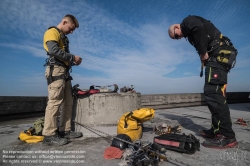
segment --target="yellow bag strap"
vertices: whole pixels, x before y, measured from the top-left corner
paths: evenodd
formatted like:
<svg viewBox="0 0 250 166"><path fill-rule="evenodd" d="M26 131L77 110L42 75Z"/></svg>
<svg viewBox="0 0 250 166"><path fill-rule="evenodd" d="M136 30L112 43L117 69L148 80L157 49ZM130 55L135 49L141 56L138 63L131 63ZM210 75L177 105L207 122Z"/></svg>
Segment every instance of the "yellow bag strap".
<svg viewBox="0 0 250 166"><path fill-rule="evenodd" d="M130 112L125 116L124 121L124 128L127 128L128 126L127 122L127 118L133 114L132 110L131 112Z"/></svg>

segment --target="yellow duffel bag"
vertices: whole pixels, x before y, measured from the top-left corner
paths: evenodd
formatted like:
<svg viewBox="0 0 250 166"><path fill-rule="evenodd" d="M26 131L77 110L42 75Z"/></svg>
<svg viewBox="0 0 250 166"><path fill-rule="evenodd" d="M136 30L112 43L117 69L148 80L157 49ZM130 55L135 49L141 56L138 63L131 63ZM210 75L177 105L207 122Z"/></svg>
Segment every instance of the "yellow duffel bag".
<svg viewBox="0 0 250 166"><path fill-rule="evenodd" d="M125 134L129 136L133 142L136 140L141 138L142 134L142 123L153 118L154 118L154 116L155 110L151 108L142 108L129 112L125 113L120 119L117 126L117 134Z"/></svg>

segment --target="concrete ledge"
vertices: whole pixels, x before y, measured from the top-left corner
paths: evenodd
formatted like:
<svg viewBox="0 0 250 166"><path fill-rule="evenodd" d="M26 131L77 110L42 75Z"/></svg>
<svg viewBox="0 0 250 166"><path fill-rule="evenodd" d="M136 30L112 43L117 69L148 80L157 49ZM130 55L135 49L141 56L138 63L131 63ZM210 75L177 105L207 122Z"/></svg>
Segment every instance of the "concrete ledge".
<svg viewBox="0 0 250 166"><path fill-rule="evenodd" d="M43 97L21 96L0 96L0 120L16 119L19 117L23 118L44 115L47 102L47 97ZM145 95L141 95L141 107L150 107L155 109L170 108L180 107L195 106L206 105L204 98L202 93L188 93L186 94L159 94ZM228 92L227 95L228 103L245 103L250 102L250 97L249 99L250 92Z"/></svg>
<svg viewBox="0 0 250 166"><path fill-rule="evenodd" d="M206 105L205 99L203 93L189 93L187 94L160 94L146 95L142 95L141 98L141 105L144 107L151 107L155 109L171 108L180 107L197 106ZM228 103L243 103L250 102L250 98L249 97L250 93L248 92L228 92L227 95L227 99Z"/></svg>
<svg viewBox="0 0 250 166"><path fill-rule="evenodd" d="M46 106L47 104L47 97L35 97L17 96L0 96L0 119L3 120L7 120L20 118L27 118L31 117L44 115Z"/></svg>
<svg viewBox="0 0 250 166"><path fill-rule="evenodd" d="M13 113L20 113L31 112L35 112L44 111L46 107L47 101L47 97L30 97L12 96L0 96L0 115L8 114Z"/></svg>

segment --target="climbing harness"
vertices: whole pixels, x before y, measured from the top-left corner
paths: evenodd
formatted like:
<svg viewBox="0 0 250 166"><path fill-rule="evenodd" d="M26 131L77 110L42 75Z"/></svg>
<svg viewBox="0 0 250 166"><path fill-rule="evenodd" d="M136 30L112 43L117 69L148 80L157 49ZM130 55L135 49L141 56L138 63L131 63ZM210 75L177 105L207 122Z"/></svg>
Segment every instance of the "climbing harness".
<svg viewBox="0 0 250 166"><path fill-rule="evenodd" d="M49 75L47 79L47 81L48 85L57 80L64 79L66 80L64 81L73 80L69 73L73 72L71 67L75 64L72 62L68 65L66 65L63 61L58 59L59 58L53 57L55 56L50 56L49 54L47 51L47 55L49 55L50 57L46 59L46 64L45 62L44 66L50 66L50 70ZM70 53L69 48L69 41L66 35L65 35L55 26L53 26L48 28L49 29L53 28L57 30L60 35L60 37L63 42L64 51L68 53ZM58 76L52 76L53 71L54 69L54 65L61 66L65 68L66 68L66 73Z"/></svg>
<svg viewBox="0 0 250 166"><path fill-rule="evenodd" d="M233 45L233 44L229 38L221 34L219 39L216 39L209 44L209 47L207 53L209 53L209 57L208 61L212 61L217 62L222 65L226 67L227 71L231 71L229 70L234 67L236 63L236 57L238 52L236 48ZM203 75L203 69L205 65L204 63L206 62L202 61L201 64L201 68L200 77L204 76Z"/></svg>
<svg viewBox="0 0 250 166"><path fill-rule="evenodd" d="M209 46L209 50L207 51L209 54L211 58L215 58L218 63L226 67L228 71L235 66L236 62L236 57L238 52L236 48L234 47L232 42L231 41L228 37L224 36L221 33L220 38L221 39L217 39L210 43Z"/></svg>
<svg viewBox="0 0 250 166"><path fill-rule="evenodd" d="M64 47L64 51L68 53L70 53L69 48L69 41L66 35L63 34L62 31L55 26L52 26L47 29L49 29L53 28L57 30L60 35L61 40L62 39Z"/></svg>
<svg viewBox="0 0 250 166"><path fill-rule="evenodd" d="M48 85L57 80L64 79L66 80L64 81L73 80L71 76L69 74L72 70L71 71L71 66L66 66L63 62L58 59L54 57L51 57L46 59L46 64L45 62L44 66L50 66L50 70L49 75L47 79L47 83ZM65 74L64 74L57 76L52 76L53 71L54 69L54 65L62 66L62 67L66 68L66 70Z"/></svg>

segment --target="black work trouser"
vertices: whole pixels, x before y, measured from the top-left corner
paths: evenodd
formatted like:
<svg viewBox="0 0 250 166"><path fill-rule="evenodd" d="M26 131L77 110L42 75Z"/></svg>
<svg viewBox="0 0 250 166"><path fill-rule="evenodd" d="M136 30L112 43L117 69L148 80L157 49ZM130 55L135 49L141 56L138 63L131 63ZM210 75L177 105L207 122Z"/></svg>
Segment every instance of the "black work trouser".
<svg viewBox="0 0 250 166"><path fill-rule="evenodd" d="M227 77L228 71L221 65L215 61L209 61L206 65L205 76L204 95L209 109L212 115L212 128L215 134L216 134L220 133L226 137L235 137L235 134L232 128L232 123L231 121L229 107L226 99L226 95Z"/></svg>

